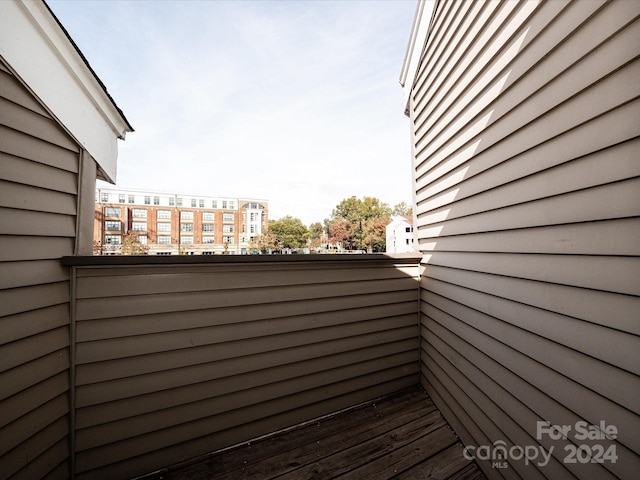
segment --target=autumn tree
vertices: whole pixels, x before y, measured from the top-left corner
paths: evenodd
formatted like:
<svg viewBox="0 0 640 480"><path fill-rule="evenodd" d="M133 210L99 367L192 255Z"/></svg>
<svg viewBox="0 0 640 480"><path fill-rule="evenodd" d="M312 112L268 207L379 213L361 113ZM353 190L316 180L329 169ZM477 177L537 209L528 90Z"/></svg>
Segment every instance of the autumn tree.
<svg viewBox="0 0 640 480"><path fill-rule="evenodd" d="M279 220L273 220L269 222L269 229L275 236L277 240L276 247L283 248L289 248L294 249L306 246L307 240L309 237L309 233L308 228L304 225L300 219L289 216L287 216Z"/></svg>
<svg viewBox="0 0 640 480"><path fill-rule="evenodd" d="M361 199L353 196L340 202L332 212L330 223L331 238L342 243L347 249L362 248L367 248L373 251L384 251L386 244L386 234L381 230L389 223L389 219L393 212L387 204L374 197L365 197Z"/></svg>
<svg viewBox="0 0 640 480"><path fill-rule="evenodd" d="M122 247L121 249L122 255L145 255L149 252L149 247L141 243L139 237L137 233L133 231L130 231L124 235L122 242Z"/></svg>
<svg viewBox="0 0 640 480"><path fill-rule="evenodd" d="M94 240L93 243L93 255L102 255L102 243L99 241Z"/></svg>
<svg viewBox="0 0 640 480"><path fill-rule="evenodd" d="M267 253L276 247L277 239L275 233L273 232L267 227L267 228L263 230L262 235L256 236L249 244L250 251L257 250L263 253Z"/></svg>
<svg viewBox="0 0 640 480"><path fill-rule="evenodd" d="M329 221L329 242L332 244L341 244L343 248L352 250L353 224L347 220L341 217Z"/></svg>
<svg viewBox="0 0 640 480"><path fill-rule="evenodd" d="M376 217L366 221L366 225L364 229L363 245L369 250L376 252L384 252L386 249L386 227L389 222L389 217Z"/></svg>

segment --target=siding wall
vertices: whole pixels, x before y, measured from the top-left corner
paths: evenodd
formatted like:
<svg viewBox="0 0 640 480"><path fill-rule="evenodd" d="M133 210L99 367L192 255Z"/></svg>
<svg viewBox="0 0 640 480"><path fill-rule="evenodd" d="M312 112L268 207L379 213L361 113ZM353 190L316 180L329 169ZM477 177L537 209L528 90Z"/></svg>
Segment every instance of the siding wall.
<svg viewBox="0 0 640 480"><path fill-rule="evenodd" d="M75 246L78 178L80 149L0 61L0 479L68 478L69 474L69 316L70 279L68 270L60 264L59 257L73 254Z"/></svg>
<svg viewBox="0 0 640 480"><path fill-rule="evenodd" d="M640 469L640 300L640 160L640 19L640 1L559 1L544 2L438 1L410 101L414 154L417 230L423 259L422 296L422 383L464 442L470 445L488 445L503 439L510 446L542 445L555 456L545 468L513 460L507 469L492 468L491 462L479 462L489 478L633 478ZM575 438L575 424L582 419L593 425L603 420L618 427L617 463L591 464L565 463L565 446L586 443ZM573 426L567 440L536 439L536 421Z"/></svg>
<svg viewBox="0 0 640 480"><path fill-rule="evenodd" d="M361 256L338 261L328 256L288 257L278 261L278 257L220 257L198 265L148 265L75 267L75 379L77 478L125 478L142 474L305 421L419 383L418 260ZM147 262L173 261L170 257L148 257ZM102 258L108 264L114 257Z"/></svg>

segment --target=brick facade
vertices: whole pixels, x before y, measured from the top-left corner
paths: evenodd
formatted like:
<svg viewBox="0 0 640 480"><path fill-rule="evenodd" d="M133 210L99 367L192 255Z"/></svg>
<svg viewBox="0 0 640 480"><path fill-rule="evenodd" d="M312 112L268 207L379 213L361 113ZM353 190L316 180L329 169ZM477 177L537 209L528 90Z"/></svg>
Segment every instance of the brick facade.
<svg viewBox="0 0 640 480"><path fill-rule="evenodd" d="M151 192L98 188L96 192L94 231L94 254L121 254L123 237L130 232L135 232L141 241L148 246L150 255L185 254L189 255L236 254L249 253L251 240L263 233L268 221L268 201L238 198L197 196L162 192Z"/></svg>

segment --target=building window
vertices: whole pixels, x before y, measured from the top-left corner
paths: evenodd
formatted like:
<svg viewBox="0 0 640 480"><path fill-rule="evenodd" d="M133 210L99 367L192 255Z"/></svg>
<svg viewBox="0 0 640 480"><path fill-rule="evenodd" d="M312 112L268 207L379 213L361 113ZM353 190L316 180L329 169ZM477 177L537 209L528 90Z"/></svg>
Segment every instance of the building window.
<svg viewBox="0 0 640 480"><path fill-rule="evenodd" d="M153 200L153 204L156 205L160 205L160 197L158 196L154 196Z"/></svg>
<svg viewBox="0 0 640 480"><path fill-rule="evenodd" d="M229 208L231 209L235 209L235 202L233 201L229 201Z"/></svg>
<svg viewBox="0 0 640 480"><path fill-rule="evenodd" d="M171 224L169 223L158 223L157 226L157 231L162 232L170 232L171 230Z"/></svg>
<svg viewBox="0 0 640 480"><path fill-rule="evenodd" d="M250 224L250 232L251 234L255 234L256 232L256 226L252 224L251 226Z"/></svg>
<svg viewBox="0 0 640 480"><path fill-rule="evenodd" d="M121 243L121 236L119 235L105 235L105 244L112 245L120 245Z"/></svg>
<svg viewBox="0 0 640 480"><path fill-rule="evenodd" d="M232 225L223 225L223 232L226 233L233 233L234 231L234 226Z"/></svg>
<svg viewBox="0 0 640 480"><path fill-rule="evenodd" d="M121 213L119 208L109 207L108 206L105 210L105 216L108 217L114 217L119 218Z"/></svg>
<svg viewBox="0 0 640 480"><path fill-rule="evenodd" d="M129 194L128 197L128 203L132 204L135 203L135 195L133 195Z"/></svg>
<svg viewBox="0 0 640 480"><path fill-rule="evenodd" d="M133 222L132 225L132 230L135 231L145 231L147 230L147 226L146 222Z"/></svg>
<svg viewBox="0 0 640 480"><path fill-rule="evenodd" d="M212 202L212 207L213 209L217 209L218 208L217 206L217 202L218 201L214 200Z"/></svg>
<svg viewBox="0 0 640 480"><path fill-rule="evenodd" d="M171 211L167 210L158 210L157 213L157 219L171 219Z"/></svg>
<svg viewBox="0 0 640 480"><path fill-rule="evenodd" d="M195 209L196 205L196 201L197 203L196 199L191 199L191 207L194 207Z"/></svg>
<svg viewBox="0 0 640 480"><path fill-rule="evenodd" d="M205 221L214 221L214 213L212 212L203 212L202 215L202 220Z"/></svg>
<svg viewBox="0 0 640 480"><path fill-rule="evenodd" d="M215 237L213 236L204 236L202 242L203 240L203 244L214 244L215 242Z"/></svg>
<svg viewBox="0 0 640 480"><path fill-rule="evenodd" d="M181 236L180 239L180 243L184 245L185 244L193 244L193 236Z"/></svg>
<svg viewBox="0 0 640 480"><path fill-rule="evenodd" d="M124 194L119 194L119 203L125 203L126 195Z"/></svg>
<svg viewBox="0 0 640 480"><path fill-rule="evenodd" d="M189 211L183 211L181 212L180 213L180 219L183 220L193 220L194 216L193 217L193 212Z"/></svg>
<svg viewBox="0 0 640 480"><path fill-rule="evenodd" d="M148 241L147 235L139 235L138 237L139 243L143 245L147 245Z"/></svg>
<svg viewBox="0 0 640 480"><path fill-rule="evenodd" d="M193 232L193 224L191 223L181 223L180 228L181 232Z"/></svg>
<svg viewBox="0 0 640 480"><path fill-rule="evenodd" d="M117 221L118 222L112 221L106 221L105 224L105 230L110 231L120 231L121 229L121 222Z"/></svg>
<svg viewBox="0 0 640 480"><path fill-rule="evenodd" d="M175 198L173 197L169 197L169 206L175 206Z"/></svg>
<svg viewBox="0 0 640 480"><path fill-rule="evenodd" d="M146 205L150 205L151 203L151 197L149 196L144 196L144 204Z"/></svg>
<svg viewBox="0 0 640 480"><path fill-rule="evenodd" d="M183 204L183 199L179 197L177 199L177 206L182 206Z"/></svg>
<svg viewBox="0 0 640 480"><path fill-rule="evenodd" d="M132 209L132 216L135 218L147 218L147 210L145 209Z"/></svg>
<svg viewBox="0 0 640 480"><path fill-rule="evenodd" d="M234 220L234 214L232 213L223 213L223 221L228 222L233 222Z"/></svg>
<svg viewBox="0 0 640 480"><path fill-rule="evenodd" d="M157 238L158 244L171 244L171 237L167 235L159 235Z"/></svg>
<svg viewBox="0 0 640 480"><path fill-rule="evenodd" d="M101 193L101 202L106 203L108 203L109 199L109 194L107 193Z"/></svg>
<svg viewBox="0 0 640 480"><path fill-rule="evenodd" d="M227 202L228 201L224 200L222 202L222 208L225 209L227 208Z"/></svg>
<svg viewBox="0 0 640 480"><path fill-rule="evenodd" d="M202 199L200 199L199 202L199 206L200 208L204 208L205 204L204 200Z"/></svg>
<svg viewBox="0 0 640 480"><path fill-rule="evenodd" d="M223 242L226 243L234 243L234 237L232 236L223 236Z"/></svg>
<svg viewBox="0 0 640 480"><path fill-rule="evenodd" d="M214 224L203 224L202 227L202 231L205 232L214 232Z"/></svg>

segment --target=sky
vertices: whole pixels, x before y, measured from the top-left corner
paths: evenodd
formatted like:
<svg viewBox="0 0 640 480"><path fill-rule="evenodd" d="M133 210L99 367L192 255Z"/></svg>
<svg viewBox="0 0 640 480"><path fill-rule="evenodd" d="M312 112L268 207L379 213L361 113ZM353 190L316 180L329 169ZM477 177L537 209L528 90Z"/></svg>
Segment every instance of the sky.
<svg viewBox="0 0 640 480"><path fill-rule="evenodd" d="M412 204L409 120L405 115L399 78L416 7L416 0L47 0L50 7L71 36L134 129L119 146L116 187L208 196L221 196L268 200L270 220L292 215L307 225L330 217L332 210L345 198L371 196L392 206L401 202Z"/></svg>

